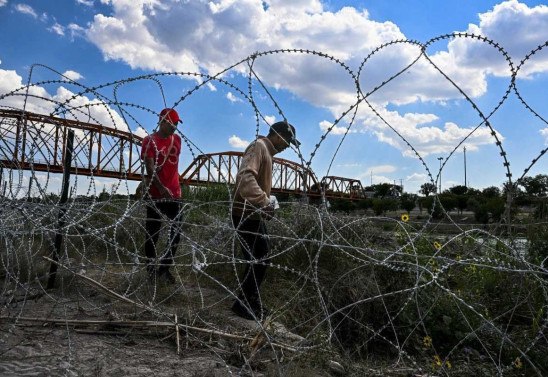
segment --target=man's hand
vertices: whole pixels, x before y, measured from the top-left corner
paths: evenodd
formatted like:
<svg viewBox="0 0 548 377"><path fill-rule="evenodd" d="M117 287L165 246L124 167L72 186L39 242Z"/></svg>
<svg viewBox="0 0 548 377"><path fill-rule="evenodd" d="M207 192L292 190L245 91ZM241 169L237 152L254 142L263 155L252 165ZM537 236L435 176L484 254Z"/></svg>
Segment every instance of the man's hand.
<svg viewBox="0 0 548 377"><path fill-rule="evenodd" d="M162 197L165 198L173 198L173 195L171 191L166 187L162 184L161 184L157 186L159 186L159 190Z"/></svg>
<svg viewBox="0 0 548 377"><path fill-rule="evenodd" d="M269 205L262 208L262 210L261 215L263 219L267 220L267 221L272 219L274 216L274 206L271 204L269 204Z"/></svg>

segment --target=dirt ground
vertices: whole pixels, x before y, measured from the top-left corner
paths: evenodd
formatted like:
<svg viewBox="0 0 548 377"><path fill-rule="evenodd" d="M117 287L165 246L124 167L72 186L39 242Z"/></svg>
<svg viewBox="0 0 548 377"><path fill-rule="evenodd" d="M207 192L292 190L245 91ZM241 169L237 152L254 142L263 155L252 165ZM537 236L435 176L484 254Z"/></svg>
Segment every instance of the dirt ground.
<svg viewBox="0 0 548 377"><path fill-rule="evenodd" d="M45 292L39 284L25 285L17 289L5 290L0 297L0 376L174 376L256 376L281 375L326 375L321 370L286 374L293 352L272 348L267 344L253 348L251 344L262 333L257 323L239 318L232 314L227 296L214 289L187 286L184 293L164 297L170 288L156 287L156 303L149 303L151 307L161 310L165 315L151 312L110 297L94 287L75 278L62 280L54 290ZM165 323L174 320L166 313L178 313L183 326L179 335L179 354L177 354L177 335L174 327L139 325L134 327L133 322L144 321ZM284 334L272 332L272 341L289 345L303 339L284 330ZM185 325L202 331L184 331ZM183 297L186 304L176 304ZM150 291L152 287L143 287L143 291ZM203 303L193 307L198 300Z"/></svg>

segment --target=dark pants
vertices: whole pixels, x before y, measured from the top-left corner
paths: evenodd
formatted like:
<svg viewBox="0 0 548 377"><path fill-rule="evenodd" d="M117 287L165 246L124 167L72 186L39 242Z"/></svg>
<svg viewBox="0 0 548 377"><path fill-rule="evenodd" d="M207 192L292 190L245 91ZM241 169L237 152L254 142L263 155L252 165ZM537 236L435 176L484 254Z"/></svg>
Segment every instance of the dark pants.
<svg viewBox="0 0 548 377"><path fill-rule="evenodd" d="M249 263L247 265L241 280L241 286L242 292L241 299L245 299L244 303L251 305L259 303L259 288L265 276L267 265L255 264L252 262L260 259L262 263L268 263L268 260L262 259L270 252L270 245L266 225L263 220L257 220L243 219L238 215L233 215L232 218L233 223L239 237L243 256Z"/></svg>
<svg viewBox="0 0 548 377"><path fill-rule="evenodd" d="M156 245L158 240L162 222L166 217L169 222L169 235L167 252L161 256L159 263L167 268L173 264L173 258L177 249L180 238L181 215L180 214L180 203L176 201L162 201L148 203L146 208L147 212L147 217L145 223L146 238L145 241L145 254L147 258L147 264L153 264L157 254L156 251Z"/></svg>

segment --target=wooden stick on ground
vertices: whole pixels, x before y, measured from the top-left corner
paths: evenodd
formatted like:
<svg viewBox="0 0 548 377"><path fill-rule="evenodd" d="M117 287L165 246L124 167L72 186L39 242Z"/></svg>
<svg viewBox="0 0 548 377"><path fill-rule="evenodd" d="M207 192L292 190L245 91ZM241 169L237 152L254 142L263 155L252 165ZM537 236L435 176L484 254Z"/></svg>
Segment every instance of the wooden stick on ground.
<svg viewBox="0 0 548 377"><path fill-rule="evenodd" d="M143 321L91 321L69 320L64 319L60 320L54 320L26 317L17 317L16 320L29 321L36 321L66 324L89 324L93 323L98 324L106 324L122 326L129 326L136 327L140 326L147 327L163 327L167 326L171 327L175 324L171 322ZM86 276L71 270L62 264L44 256L43 258L58 265L69 272L103 291L109 296L122 301L128 303L157 315L170 317L169 315L149 306L136 302L109 289L100 283ZM252 341L254 337L236 335L220 331L207 329L175 323L177 329L182 328L187 331L194 331L207 334L214 335L230 339ZM292 352L298 352L297 348L276 343L271 343L272 346ZM15 319L8 317L0 317L3 319Z"/></svg>
<svg viewBox="0 0 548 377"><path fill-rule="evenodd" d="M178 319L177 314L175 314L175 323L176 337L177 351L177 355L180 355L180 336L179 332Z"/></svg>

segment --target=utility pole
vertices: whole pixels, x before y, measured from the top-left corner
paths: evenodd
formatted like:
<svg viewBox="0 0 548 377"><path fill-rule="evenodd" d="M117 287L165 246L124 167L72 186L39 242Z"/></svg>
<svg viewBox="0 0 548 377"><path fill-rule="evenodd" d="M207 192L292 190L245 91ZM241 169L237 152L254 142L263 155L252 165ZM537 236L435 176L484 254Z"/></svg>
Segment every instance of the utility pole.
<svg viewBox="0 0 548 377"><path fill-rule="evenodd" d="M371 186L373 186L373 176L372 169L370 173L371 175L371 179L370 177L371 181Z"/></svg>
<svg viewBox="0 0 548 377"><path fill-rule="evenodd" d="M441 194L442 190L441 177L441 173L443 157L439 157L436 159L438 159L440 164L439 171L439 194Z"/></svg>
<svg viewBox="0 0 548 377"><path fill-rule="evenodd" d="M467 187L467 181L466 158L466 148L464 145L464 186Z"/></svg>

